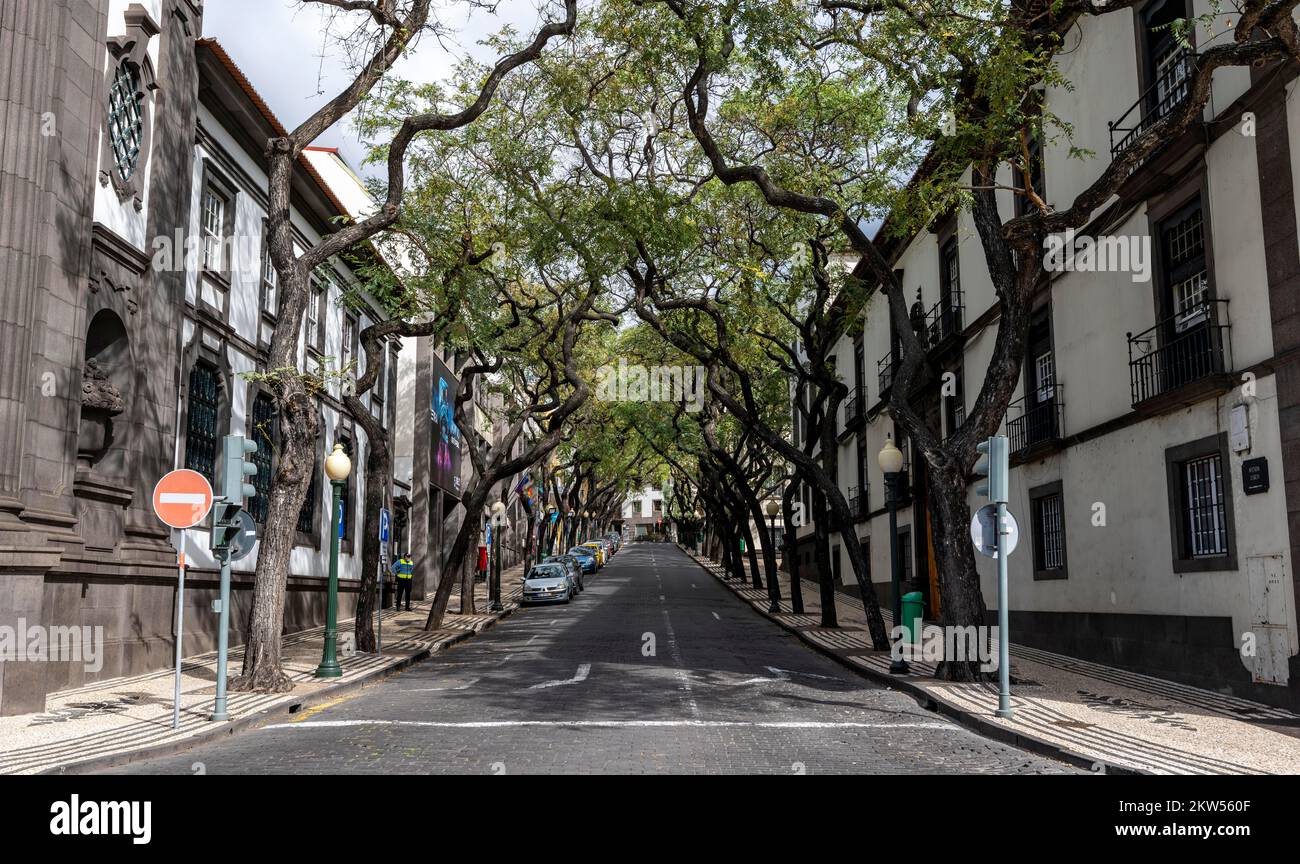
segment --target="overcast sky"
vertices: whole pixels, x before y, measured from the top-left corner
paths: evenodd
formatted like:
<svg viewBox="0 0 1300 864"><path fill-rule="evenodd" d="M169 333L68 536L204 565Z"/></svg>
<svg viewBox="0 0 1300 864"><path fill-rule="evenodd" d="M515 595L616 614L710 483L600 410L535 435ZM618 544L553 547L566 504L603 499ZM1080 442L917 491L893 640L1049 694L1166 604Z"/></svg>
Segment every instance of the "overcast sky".
<svg viewBox="0 0 1300 864"><path fill-rule="evenodd" d="M325 34L326 9L294 0L210 0L205 6L203 35L220 41L286 127L292 129L345 86L349 79L345 59ZM495 15L477 8L470 14L467 3L434 0L439 19L456 33L452 39L441 42L425 37L414 55L396 70L404 77L419 81L444 80L458 61L468 55L482 62L493 62L494 54L476 43L510 23L521 35L531 36L539 26L538 4L549 0L500 0ZM332 129L314 143L318 146L339 147L346 161L358 171L364 153L346 122ZM558 10L560 3L548 2Z"/></svg>

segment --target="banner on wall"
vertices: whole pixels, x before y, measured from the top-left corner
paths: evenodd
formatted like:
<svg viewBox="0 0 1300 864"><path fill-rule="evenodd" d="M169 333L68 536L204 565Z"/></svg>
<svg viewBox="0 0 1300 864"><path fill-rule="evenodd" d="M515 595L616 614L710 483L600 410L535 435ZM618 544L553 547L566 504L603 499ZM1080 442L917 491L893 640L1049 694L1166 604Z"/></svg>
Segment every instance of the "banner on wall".
<svg viewBox="0 0 1300 864"><path fill-rule="evenodd" d="M461 446L461 435L454 418L455 403L459 387L458 380L444 363L436 355L430 357L432 376L431 410L432 434L431 482L440 489L458 498L462 493L462 479L460 473L462 461Z"/></svg>

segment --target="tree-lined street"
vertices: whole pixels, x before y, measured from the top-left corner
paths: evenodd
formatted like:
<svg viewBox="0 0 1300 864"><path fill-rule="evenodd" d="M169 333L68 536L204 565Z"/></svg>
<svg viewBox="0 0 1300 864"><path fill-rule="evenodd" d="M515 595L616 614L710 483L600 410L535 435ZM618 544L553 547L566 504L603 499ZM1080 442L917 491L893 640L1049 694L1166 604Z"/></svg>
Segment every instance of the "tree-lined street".
<svg viewBox="0 0 1300 864"><path fill-rule="evenodd" d="M867 772L1052 773L1078 770L989 740L921 708L912 698L873 684L812 651L747 608L673 544L635 542L626 546L571 605L527 607L472 641L398 675L302 716L172 757L135 763L125 772L193 774L198 762L208 774L269 773L857 773Z"/></svg>

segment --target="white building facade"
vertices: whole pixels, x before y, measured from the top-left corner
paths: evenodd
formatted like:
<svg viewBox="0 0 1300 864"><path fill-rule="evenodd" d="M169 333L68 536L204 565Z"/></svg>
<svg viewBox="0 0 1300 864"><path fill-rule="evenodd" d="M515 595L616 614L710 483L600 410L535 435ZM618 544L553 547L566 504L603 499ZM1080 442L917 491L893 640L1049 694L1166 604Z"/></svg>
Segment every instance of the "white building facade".
<svg viewBox="0 0 1300 864"><path fill-rule="evenodd" d="M1034 297L1028 350L1017 391L1002 428L1012 448L1010 509L1019 521L1021 546L1009 560L1012 640L1293 707L1298 702L1295 557L1300 546L1300 368L1300 305L1295 176L1300 166L1293 70L1219 69L1202 121L1139 168L1085 231L1113 254L1107 268L1077 255L1071 268L1058 264ZM1079 45L1059 59L1072 88L1047 91L1046 108L1074 124L1074 144L1097 155L1072 159L1065 143L1046 145L1034 186L1050 205L1066 206L1145 125L1184 99L1192 56L1171 41L1168 21L1212 11L1201 0L1160 0L1128 11L1081 19ZM857 517L857 537L831 536L832 567L838 582L853 582L844 542L862 543L881 603L889 601L890 549L883 477L875 459L888 434L900 442L907 460L897 539L902 547L904 590L922 590L930 617L938 615L942 602L926 504L925 466L886 412L897 355L886 298L876 291L855 330L837 346L837 368L851 392L837 419L838 481ZM961 211L889 250L931 357L952 376L910 396L935 429L948 435L975 402L998 327L994 292L970 213ZM995 562L980 558L982 589L991 611L997 602ZM805 576L812 575L811 530L804 528L795 559ZM999 194L1004 219L1025 205L1010 191ZM1213 43L1213 33L1197 28L1196 51ZM971 510L982 505L970 487Z"/></svg>

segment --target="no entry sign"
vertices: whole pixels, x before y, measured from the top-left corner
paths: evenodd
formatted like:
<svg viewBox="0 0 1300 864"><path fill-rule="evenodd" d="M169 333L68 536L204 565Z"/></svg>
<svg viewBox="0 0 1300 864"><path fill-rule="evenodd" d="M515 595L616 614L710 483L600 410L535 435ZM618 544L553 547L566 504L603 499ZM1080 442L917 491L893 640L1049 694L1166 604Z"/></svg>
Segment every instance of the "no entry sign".
<svg viewBox="0 0 1300 864"><path fill-rule="evenodd" d="M187 529L203 521L212 507L213 494L209 481L202 475L190 469L179 469L170 472L160 479L153 492L153 507L158 518L171 527L178 529Z"/></svg>

